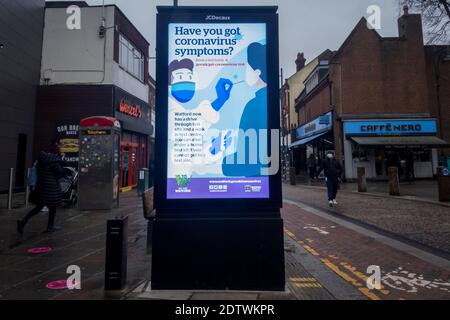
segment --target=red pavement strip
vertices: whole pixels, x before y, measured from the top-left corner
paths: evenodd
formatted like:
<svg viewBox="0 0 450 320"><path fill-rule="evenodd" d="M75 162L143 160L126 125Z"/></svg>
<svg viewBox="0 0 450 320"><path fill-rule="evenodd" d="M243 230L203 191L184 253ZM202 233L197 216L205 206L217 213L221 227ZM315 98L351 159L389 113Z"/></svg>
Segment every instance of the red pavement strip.
<svg viewBox="0 0 450 320"><path fill-rule="evenodd" d="M300 244L306 250L339 276L350 283L369 299L376 300L387 300L450 299L450 272L418 258L380 242L372 238L340 225L330 220L325 219L294 205L285 203L282 212L284 220L286 234ZM373 265L381 268L381 288L369 290L366 283L370 274L366 272L368 267Z"/></svg>

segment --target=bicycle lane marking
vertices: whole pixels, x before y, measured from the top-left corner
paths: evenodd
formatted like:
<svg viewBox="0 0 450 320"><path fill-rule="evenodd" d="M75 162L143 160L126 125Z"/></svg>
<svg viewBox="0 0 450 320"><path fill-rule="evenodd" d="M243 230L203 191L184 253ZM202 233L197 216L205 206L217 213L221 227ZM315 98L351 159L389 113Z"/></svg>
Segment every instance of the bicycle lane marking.
<svg viewBox="0 0 450 320"><path fill-rule="evenodd" d="M391 247L375 239L340 225L337 221L333 222L310 212L303 208L285 202L282 213L285 223L287 235L294 239L306 250L321 261L325 265L343 279L351 284L367 297L372 300L387 299L450 299L450 273L446 270L431 264L418 258ZM369 290L366 285L367 280L370 275L366 273L367 267L373 265L380 266L382 286L378 289ZM322 230L327 230L327 233L317 232L318 229L304 228L312 225L317 226Z"/></svg>
<svg viewBox="0 0 450 320"><path fill-rule="evenodd" d="M363 286L364 284L355 279L346 273L340 270L339 267L334 264L327 259L321 257L319 253L309 245L305 244L305 241L299 240L296 235L292 232L285 228L285 233L290 237L296 241L307 251L312 255L320 259L321 262L331 270L343 279L348 282L359 290L363 294L368 298L372 300L381 300L377 295L370 292L366 290ZM313 240L308 237L307 241L312 244Z"/></svg>

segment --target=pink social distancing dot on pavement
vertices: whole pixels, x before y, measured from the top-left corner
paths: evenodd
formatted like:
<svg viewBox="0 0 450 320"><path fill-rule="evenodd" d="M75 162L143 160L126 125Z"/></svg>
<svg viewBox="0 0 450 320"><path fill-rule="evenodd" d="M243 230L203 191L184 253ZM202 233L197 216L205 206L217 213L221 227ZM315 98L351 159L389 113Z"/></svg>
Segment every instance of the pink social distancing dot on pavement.
<svg viewBox="0 0 450 320"><path fill-rule="evenodd" d="M47 288L52 290L67 289L67 287L66 280L57 280L59 281L54 281L47 284L46 286Z"/></svg>
<svg viewBox="0 0 450 320"><path fill-rule="evenodd" d="M49 247L41 247L37 248L30 248L28 251L28 253L32 254L36 254L47 253L51 251L52 249Z"/></svg>
<svg viewBox="0 0 450 320"><path fill-rule="evenodd" d="M46 286L48 289L55 290L67 289L67 280L56 280L58 281L53 281L47 284ZM74 286L76 285L76 281L74 279L73 282L72 282Z"/></svg>

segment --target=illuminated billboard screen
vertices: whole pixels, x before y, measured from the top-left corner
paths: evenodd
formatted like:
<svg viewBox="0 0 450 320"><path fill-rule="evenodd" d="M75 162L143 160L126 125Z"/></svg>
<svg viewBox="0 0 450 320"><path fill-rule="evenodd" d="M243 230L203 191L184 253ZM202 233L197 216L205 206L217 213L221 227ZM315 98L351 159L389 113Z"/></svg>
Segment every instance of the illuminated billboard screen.
<svg viewBox="0 0 450 320"><path fill-rule="evenodd" d="M268 152L267 46L266 23L168 23L168 104L167 199L210 199L214 198L233 199L270 198L269 175L264 169Z"/></svg>

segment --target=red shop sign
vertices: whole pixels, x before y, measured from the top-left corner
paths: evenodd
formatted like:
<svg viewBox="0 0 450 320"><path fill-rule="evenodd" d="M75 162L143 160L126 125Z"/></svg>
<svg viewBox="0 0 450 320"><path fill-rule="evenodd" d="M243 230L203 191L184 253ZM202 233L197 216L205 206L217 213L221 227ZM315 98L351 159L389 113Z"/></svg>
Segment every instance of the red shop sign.
<svg viewBox="0 0 450 320"><path fill-rule="evenodd" d="M124 99L123 98L120 102L119 108L119 112L138 118L140 118L142 117L142 113L141 108L139 105L131 105L127 103L126 103Z"/></svg>

